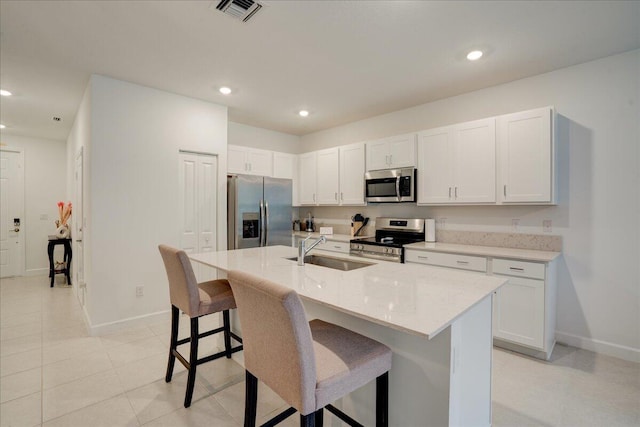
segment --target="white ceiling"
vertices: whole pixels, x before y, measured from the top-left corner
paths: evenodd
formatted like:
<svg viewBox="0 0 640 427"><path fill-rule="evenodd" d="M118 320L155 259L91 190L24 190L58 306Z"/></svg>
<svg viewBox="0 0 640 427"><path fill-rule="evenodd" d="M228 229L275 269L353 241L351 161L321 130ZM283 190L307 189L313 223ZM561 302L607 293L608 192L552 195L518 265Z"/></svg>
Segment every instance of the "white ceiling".
<svg viewBox="0 0 640 427"><path fill-rule="evenodd" d="M232 121L300 135L470 91L545 72L621 52L640 48L640 2L587 1L551 2L414 1L270 1L250 22L243 24L215 10L216 1L0 1L0 86L13 92L14 96L0 99L0 119L7 133L65 140L91 73L96 73L228 106ZM479 47L487 52L481 60L471 63L464 58L468 50ZM216 91L220 85L229 85L235 92L227 98ZM310 116L303 119L296 114L301 107L310 110ZM52 122L52 115L64 118L61 123Z"/></svg>

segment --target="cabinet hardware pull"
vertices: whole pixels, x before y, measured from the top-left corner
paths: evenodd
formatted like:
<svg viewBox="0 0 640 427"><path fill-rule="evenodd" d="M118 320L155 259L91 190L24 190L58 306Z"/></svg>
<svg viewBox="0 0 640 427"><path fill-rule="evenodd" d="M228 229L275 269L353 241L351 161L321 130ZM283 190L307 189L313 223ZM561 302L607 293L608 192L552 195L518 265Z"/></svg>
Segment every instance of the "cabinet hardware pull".
<svg viewBox="0 0 640 427"><path fill-rule="evenodd" d="M394 156L390 155L389 158L389 164L392 165L393 163L392 157Z"/></svg>
<svg viewBox="0 0 640 427"><path fill-rule="evenodd" d="M449 187L448 197L451 198L451 187Z"/></svg>
<svg viewBox="0 0 640 427"><path fill-rule="evenodd" d="M467 261L463 261L457 260L459 261L455 261L459 264L462 264L465 265L470 263Z"/></svg>
<svg viewBox="0 0 640 427"><path fill-rule="evenodd" d="M385 155L385 164L388 165L390 164L389 160L389 156L387 155Z"/></svg>
<svg viewBox="0 0 640 427"><path fill-rule="evenodd" d="M343 191L342 193L341 191L340 196L341 201L344 201Z"/></svg>
<svg viewBox="0 0 640 427"><path fill-rule="evenodd" d="M524 268L512 267L510 267L510 270L519 271L524 271Z"/></svg>
<svg viewBox="0 0 640 427"><path fill-rule="evenodd" d="M507 195L507 186L505 183L503 190L504 197L508 196Z"/></svg>
<svg viewBox="0 0 640 427"><path fill-rule="evenodd" d="M342 247L336 245L335 247L334 245L334 248L339 249Z"/></svg>
<svg viewBox="0 0 640 427"><path fill-rule="evenodd" d="M418 256L419 259L423 259L428 260L428 257L426 256Z"/></svg>
<svg viewBox="0 0 640 427"><path fill-rule="evenodd" d="M317 194L313 193L313 202L317 201L316 200L316 195Z"/></svg>
<svg viewBox="0 0 640 427"><path fill-rule="evenodd" d="M456 185L454 193L455 195L456 200L458 196L458 190Z"/></svg>
<svg viewBox="0 0 640 427"><path fill-rule="evenodd" d="M336 191L334 194L334 198L337 202L338 200L338 194Z"/></svg>

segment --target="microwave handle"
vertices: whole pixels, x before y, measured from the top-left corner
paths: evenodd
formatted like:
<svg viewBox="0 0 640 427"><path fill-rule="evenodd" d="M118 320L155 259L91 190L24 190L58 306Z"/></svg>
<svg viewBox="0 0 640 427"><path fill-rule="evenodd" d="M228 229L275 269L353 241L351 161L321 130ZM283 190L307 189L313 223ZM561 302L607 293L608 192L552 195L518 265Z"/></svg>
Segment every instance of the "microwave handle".
<svg viewBox="0 0 640 427"><path fill-rule="evenodd" d="M400 186L400 184L401 176L397 176L396 179L396 195L399 203L401 201Z"/></svg>

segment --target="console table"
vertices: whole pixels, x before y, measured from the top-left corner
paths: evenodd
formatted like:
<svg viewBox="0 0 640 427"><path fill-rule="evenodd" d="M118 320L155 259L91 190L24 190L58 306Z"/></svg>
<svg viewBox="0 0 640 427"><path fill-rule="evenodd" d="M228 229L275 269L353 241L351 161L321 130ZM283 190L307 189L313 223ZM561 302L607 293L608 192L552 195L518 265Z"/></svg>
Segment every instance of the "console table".
<svg viewBox="0 0 640 427"><path fill-rule="evenodd" d="M54 278L56 274L65 274L67 280L67 284L71 286L70 274L70 270L72 255L71 239L60 239L54 236L50 236L48 242L48 247L47 247L49 262L49 269L50 287L54 287ZM56 245L64 245L64 255L63 260L64 264L64 268L55 270L53 258L54 250Z"/></svg>

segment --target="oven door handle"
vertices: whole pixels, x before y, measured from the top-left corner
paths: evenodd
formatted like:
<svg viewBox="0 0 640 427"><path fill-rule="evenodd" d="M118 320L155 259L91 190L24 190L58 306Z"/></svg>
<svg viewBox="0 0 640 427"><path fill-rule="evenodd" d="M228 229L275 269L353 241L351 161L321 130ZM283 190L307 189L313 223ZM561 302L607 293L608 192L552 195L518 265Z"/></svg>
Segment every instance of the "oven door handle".
<svg viewBox="0 0 640 427"><path fill-rule="evenodd" d="M397 176L396 178L396 182L395 186L397 201L400 202L401 200L400 188L400 184L401 176Z"/></svg>

